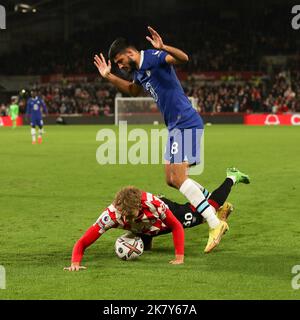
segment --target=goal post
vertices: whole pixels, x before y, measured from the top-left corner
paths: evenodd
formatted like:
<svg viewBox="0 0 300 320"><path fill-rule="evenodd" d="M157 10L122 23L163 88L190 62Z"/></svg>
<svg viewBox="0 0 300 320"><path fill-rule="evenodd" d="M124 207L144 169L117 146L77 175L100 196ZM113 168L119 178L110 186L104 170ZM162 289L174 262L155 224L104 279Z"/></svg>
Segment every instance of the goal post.
<svg viewBox="0 0 300 320"><path fill-rule="evenodd" d="M155 101L150 97L115 97L115 125L118 125L120 121L127 121L128 124L157 124L164 123L163 118ZM197 100L193 97L189 97L193 107L197 110Z"/></svg>

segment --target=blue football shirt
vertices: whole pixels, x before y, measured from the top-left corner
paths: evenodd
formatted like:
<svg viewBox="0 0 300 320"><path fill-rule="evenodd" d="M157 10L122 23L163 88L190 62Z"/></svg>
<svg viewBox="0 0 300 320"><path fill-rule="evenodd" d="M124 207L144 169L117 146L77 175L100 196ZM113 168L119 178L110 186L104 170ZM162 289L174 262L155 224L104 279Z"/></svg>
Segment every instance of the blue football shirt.
<svg viewBox="0 0 300 320"><path fill-rule="evenodd" d="M176 74L173 66L167 63L165 59L168 53L164 51L150 49L148 50L141 51L141 60L139 69L134 71L134 82L139 85L143 86L144 90L150 93L157 104L164 118L165 123L169 130L176 128L182 129L195 127L198 128L203 128L203 122L201 117L193 107L189 99L185 94Z"/></svg>
<svg viewBox="0 0 300 320"><path fill-rule="evenodd" d="M27 115L28 113L31 117L32 118L42 118L42 115L41 108L43 109L45 113L47 113L47 109L45 104L43 100L41 98L37 97L33 98L29 98L27 102L26 113Z"/></svg>

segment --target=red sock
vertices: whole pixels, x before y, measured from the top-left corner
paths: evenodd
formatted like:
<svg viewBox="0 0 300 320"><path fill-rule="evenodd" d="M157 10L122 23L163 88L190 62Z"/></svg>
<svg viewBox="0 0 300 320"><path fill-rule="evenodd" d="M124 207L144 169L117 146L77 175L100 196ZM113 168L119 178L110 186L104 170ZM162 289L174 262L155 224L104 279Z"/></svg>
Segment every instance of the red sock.
<svg viewBox="0 0 300 320"><path fill-rule="evenodd" d="M208 199L208 203L215 208L216 212L219 208L221 206L215 201L211 199Z"/></svg>

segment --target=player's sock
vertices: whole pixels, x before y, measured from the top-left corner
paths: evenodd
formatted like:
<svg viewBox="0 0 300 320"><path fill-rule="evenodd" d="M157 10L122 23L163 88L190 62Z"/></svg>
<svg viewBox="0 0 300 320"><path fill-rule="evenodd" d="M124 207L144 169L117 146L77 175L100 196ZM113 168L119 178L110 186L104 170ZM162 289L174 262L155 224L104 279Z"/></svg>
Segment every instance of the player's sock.
<svg viewBox="0 0 300 320"><path fill-rule="evenodd" d="M41 143L42 141L42 137L43 129L39 129L38 134L38 142Z"/></svg>
<svg viewBox="0 0 300 320"><path fill-rule="evenodd" d="M36 141L36 129L35 128L31 128L32 142L33 143L37 142Z"/></svg>
<svg viewBox="0 0 300 320"><path fill-rule="evenodd" d="M206 189L196 181L190 178L189 178L201 191L207 200L209 198L211 194L210 194L208 190Z"/></svg>
<svg viewBox="0 0 300 320"><path fill-rule="evenodd" d="M217 211L221 205L222 206L226 200L231 190L231 188L234 184L233 180L229 177L225 179L225 180L219 187L212 192L210 197L208 201Z"/></svg>
<svg viewBox="0 0 300 320"><path fill-rule="evenodd" d="M220 220L218 218L215 213L216 213L215 209L211 206L199 188L195 185L191 179L186 179L181 186L179 190L189 201L203 217L207 222L210 228L215 228L220 224Z"/></svg>
<svg viewBox="0 0 300 320"><path fill-rule="evenodd" d="M228 176L227 178L231 180L234 186L234 184L235 184L237 180L236 176Z"/></svg>
<svg viewBox="0 0 300 320"><path fill-rule="evenodd" d="M142 241L143 239L144 246L144 250L146 251L150 251L152 249L152 245L153 237L148 235L142 234L141 237Z"/></svg>

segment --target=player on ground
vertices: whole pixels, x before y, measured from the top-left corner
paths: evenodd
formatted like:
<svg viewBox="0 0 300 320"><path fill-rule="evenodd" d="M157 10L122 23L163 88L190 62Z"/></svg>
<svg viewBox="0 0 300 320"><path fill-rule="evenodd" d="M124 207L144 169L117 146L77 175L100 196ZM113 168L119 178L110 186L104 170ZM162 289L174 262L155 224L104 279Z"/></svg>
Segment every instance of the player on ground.
<svg viewBox="0 0 300 320"><path fill-rule="evenodd" d="M107 64L102 52L94 57L94 63L102 77L108 80L121 91L132 96L138 96L144 90L150 93L160 109L169 132L165 156L165 165L166 181L170 186L178 189L207 221L209 226L209 238L204 251L209 252L215 248L228 228L227 223L217 218L215 204L205 198L205 190L201 185L188 176L188 170L190 166L200 163L200 143L204 128L202 119L192 106L181 85L176 75L173 65L186 63L189 59L187 54L181 50L165 44L159 34L153 28L147 27L152 37L146 37L155 49L138 51L136 47L122 38L116 39L109 48L109 59ZM111 73L111 61L118 65L120 69L133 74L135 81L129 82ZM244 175L244 183L249 183L248 177Z"/></svg>
<svg viewBox="0 0 300 320"><path fill-rule="evenodd" d="M17 119L19 115L19 105L17 104L18 100L19 99L15 96L14 95L11 99L11 105L9 107L9 115L11 119L12 123L12 128L15 129L17 124Z"/></svg>
<svg viewBox="0 0 300 320"><path fill-rule="evenodd" d="M43 125L42 112L42 108L44 113L48 113L45 102L39 96L38 98L37 91L32 89L31 94L31 98L28 99L27 104L26 111L26 115L30 115L31 121L30 123L31 127L32 144L36 144L36 126L40 127L39 128L38 135L38 143L40 144L42 143Z"/></svg>
<svg viewBox="0 0 300 320"><path fill-rule="evenodd" d="M152 248L152 238L159 235L172 232L175 251L175 259L169 262L172 264L180 264L184 263L184 235L183 228L191 228L206 221L198 212L194 206L189 203L182 205L174 202L164 197L156 197L150 193L144 192L134 187L126 187L118 192L113 202L100 216L97 220L74 245L70 267L65 267L64 270L77 271L87 268L80 265L85 249L95 242L102 234L111 228L122 228L130 231L135 235L141 236L144 242L145 250ZM243 181L243 177L237 169L227 169L227 177L220 187L215 190L211 193L207 192L206 199L211 199L218 207L218 218L222 221L226 221L233 208L229 203L225 203L233 185ZM233 182L232 175L236 176Z"/></svg>

